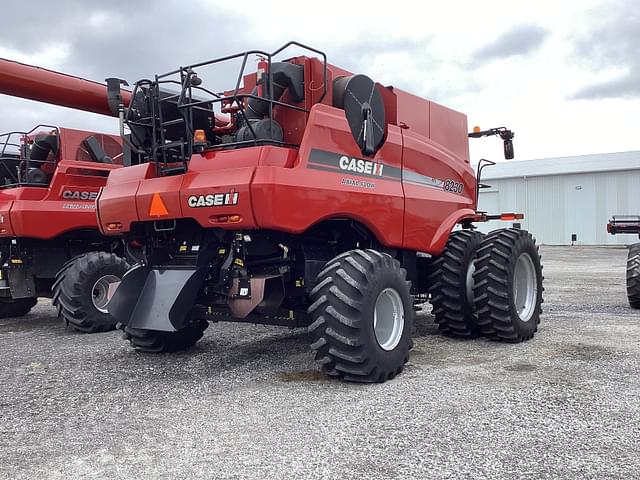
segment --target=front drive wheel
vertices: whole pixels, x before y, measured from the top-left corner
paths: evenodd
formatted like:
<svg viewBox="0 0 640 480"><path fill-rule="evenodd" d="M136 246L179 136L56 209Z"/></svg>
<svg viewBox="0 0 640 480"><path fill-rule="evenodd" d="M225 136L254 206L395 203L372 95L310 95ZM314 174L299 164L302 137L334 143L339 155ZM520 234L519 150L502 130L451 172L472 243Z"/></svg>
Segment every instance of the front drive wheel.
<svg viewBox="0 0 640 480"><path fill-rule="evenodd" d="M114 329L116 322L107 311L108 294L109 284L120 281L129 266L124 259L112 253L102 252L90 252L74 258L65 264L57 275L53 288L53 305L57 306L59 314L68 326L78 331L86 333L102 332Z"/></svg>
<svg viewBox="0 0 640 480"><path fill-rule="evenodd" d="M182 329L175 332L166 332L124 327L124 338L130 341L131 345L137 350L150 353L173 352L184 350L192 346L203 337L204 332L208 326L208 322L204 320L199 321L188 325Z"/></svg>
<svg viewBox="0 0 640 480"><path fill-rule="evenodd" d="M637 243L630 246L628 254L626 277L627 295L630 306L635 309L640 309L640 243Z"/></svg>
<svg viewBox="0 0 640 480"><path fill-rule="evenodd" d="M309 328L313 341L311 348L315 351L316 359L328 375L356 382L383 382L394 377L402 371L408 359L412 343L411 337L413 328L414 313L410 291L411 283L406 280L406 272L397 260L388 255L375 250L367 249L346 252L329 261L317 277L317 283L311 293L311 305L308 310L313 322Z"/></svg>
<svg viewBox="0 0 640 480"><path fill-rule="evenodd" d="M21 298L17 299L7 298L0 298L0 318L19 317L26 315L37 303L37 298Z"/></svg>
<svg viewBox="0 0 640 480"><path fill-rule="evenodd" d="M494 339L512 343L518 343L532 338L537 330L540 319L543 290L542 268L538 248L531 234L524 230L514 229L503 229L492 232L485 237L478 250L476 260L476 270L474 274L474 292L479 326L484 334Z"/></svg>

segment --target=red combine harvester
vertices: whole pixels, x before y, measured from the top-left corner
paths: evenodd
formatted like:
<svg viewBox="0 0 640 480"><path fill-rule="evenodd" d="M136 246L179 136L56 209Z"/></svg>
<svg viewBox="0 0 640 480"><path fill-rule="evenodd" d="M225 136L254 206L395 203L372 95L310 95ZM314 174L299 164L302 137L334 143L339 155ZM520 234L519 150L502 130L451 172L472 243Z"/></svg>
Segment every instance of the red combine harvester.
<svg viewBox="0 0 640 480"><path fill-rule="evenodd" d="M9 132L0 136L0 317L24 316L36 303L38 296L53 297L53 302L68 325L81 332L105 331L114 328L115 323L105 308L109 283L120 279L129 266L121 256L123 243L99 233L95 213L95 200L109 173L123 165L123 150L121 136L116 136L44 125L40 125L27 132ZM112 115L107 102L106 86L34 67L0 59L0 93Z"/></svg>
<svg viewBox="0 0 640 480"><path fill-rule="evenodd" d="M640 243L635 243L629 247L626 274L626 281L627 295L630 306L635 309L640 309ZM614 215L607 225L607 232L614 235L619 234L634 234L640 236L640 216L634 215Z"/></svg>
<svg viewBox="0 0 640 480"><path fill-rule="evenodd" d="M186 67L136 83L130 104L119 107L130 130L132 146L146 163L113 171L97 199L99 223L104 235L123 235L138 263L124 277L107 306L137 350L157 352L187 348L201 338L210 321L233 321L309 328L317 360L328 375L357 382L382 382L402 371L411 350L415 297L430 293L436 320L443 333L464 337L484 336L513 343L530 339L538 327L543 291L540 258L533 237L525 230L503 229L484 235L474 230L474 222L518 217L514 214L492 215L476 211L478 182L470 165L466 115L329 64L324 53L292 41L274 53L251 51ZM230 90L220 92L205 87L201 72L233 59L243 63ZM310 51L314 54L275 61L290 45ZM257 55L257 71L244 74L251 55Z"/></svg>

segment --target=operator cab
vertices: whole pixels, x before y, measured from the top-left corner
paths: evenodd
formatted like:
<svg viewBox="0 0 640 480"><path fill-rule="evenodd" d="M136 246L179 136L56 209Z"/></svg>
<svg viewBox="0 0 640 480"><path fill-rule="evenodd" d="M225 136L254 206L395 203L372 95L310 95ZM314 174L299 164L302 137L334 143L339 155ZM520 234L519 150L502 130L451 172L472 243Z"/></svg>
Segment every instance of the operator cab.
<svg viewBox="0 0 640 480"><path fill-rule="evenodd" d="M60 149L59 132L56 127L45 125L39 125L27 132L10 132L0 135L0 187L27 186L48 186L54 172ZM46 133L41 131L46 129Z"/></svg>
<svg viewBox="0 0 640 480"><path fill-rule="evenodd" d="M63 155L67 158L75 152L75 159L79 161L100 163L105 164L123 163L122 145L118 140L109 135L99 134L68 129L61 129L47 125L39 125L27 132L10 132L0 135L0 188L6 188L19 186L40 187L49 187L58 163ZM85 175L104 176L108 175L108 171L81 169L81 174ZM61 138L61 130L66 137Z"/></svg>

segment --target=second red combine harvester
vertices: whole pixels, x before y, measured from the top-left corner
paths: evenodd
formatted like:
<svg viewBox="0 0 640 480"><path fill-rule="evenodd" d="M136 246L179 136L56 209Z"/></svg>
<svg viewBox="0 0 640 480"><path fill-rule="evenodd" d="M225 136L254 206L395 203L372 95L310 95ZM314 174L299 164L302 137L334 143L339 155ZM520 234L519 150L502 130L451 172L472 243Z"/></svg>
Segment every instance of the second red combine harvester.
<svg viewBox="0 0 640 480"><path fill-rule="evenodd" d="M382 382L402 372L412 346L415 297L429 293L439 328L447 334L463 337L485 336L513 343L530 339L537 330L543 291L540 258L533 237L524 230L506 228L484 235L474 229L474 223L497 217L476 211L478 182L470 165L466 115L327 63L324 53L293 42L272 53L252 51L186 67L136 84L130 105L121 105L122 118L132 132L127 141L145 163L112 172L97 201L99 222L105 235L124 235L138 263L124 277L107 307L137 349L156 352L183 349L199 340L210 321L235 321L308 328L317 360L328 375L356 382ZM230 91L219 92L205 86L198 72L234 59L243 63ZM315 55L275 60L289 46L308 49ZM257 72L244 73L250 55L259 56Z"/></svg>
<svg viewBox="0 0 640 480"><path fill-rule="evenodd" d="M10 132L0 135L0 318L26 315L36 303L38 297L51 297L66 323L76 330L89 333L114 329L115 323L105 308L109 283L120 279L128 267L123 257L122 241L99 234L94 205L99 189L105 184L109 172L124 165L121 137L40 124L28 132ZM113 115L108 103L105 85L15 62L0 59L0 93L106 114Z"/></svg>

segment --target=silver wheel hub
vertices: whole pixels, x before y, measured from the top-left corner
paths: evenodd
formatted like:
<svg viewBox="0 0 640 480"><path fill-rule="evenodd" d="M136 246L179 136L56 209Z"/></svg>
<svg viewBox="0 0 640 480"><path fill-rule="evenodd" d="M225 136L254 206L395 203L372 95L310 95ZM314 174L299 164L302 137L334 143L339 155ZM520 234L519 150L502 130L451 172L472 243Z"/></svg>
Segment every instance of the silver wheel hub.
<svg viewBox="0 0 640 480"><path fill-rule="evenodd" d="M528 322L532 317L535 311L538 291L536 270L531 256L527 253L522 253L517 260L514 271L513 290L513 297L516 311L521 321Z"/></svg>
<svg viewBox="0 0 640 480"><path fill-rule="evenodd" d="M383 350L390 351L397 347L403 334L404 326L404 306L400 294L394 288L386 288L380 292L377 298L374 309L374 331L377 342Z"/></svg>
<svg viewBox="0 0 640 480"><path fill-rule="evenodd" d="M108 291L109 293L109 285L113 283L121 281L121 279L114 275L105 275L97 280L94 284L92 290L92 301L95 308L102 313L108 313L106 306L109 300Z"/></svg>

